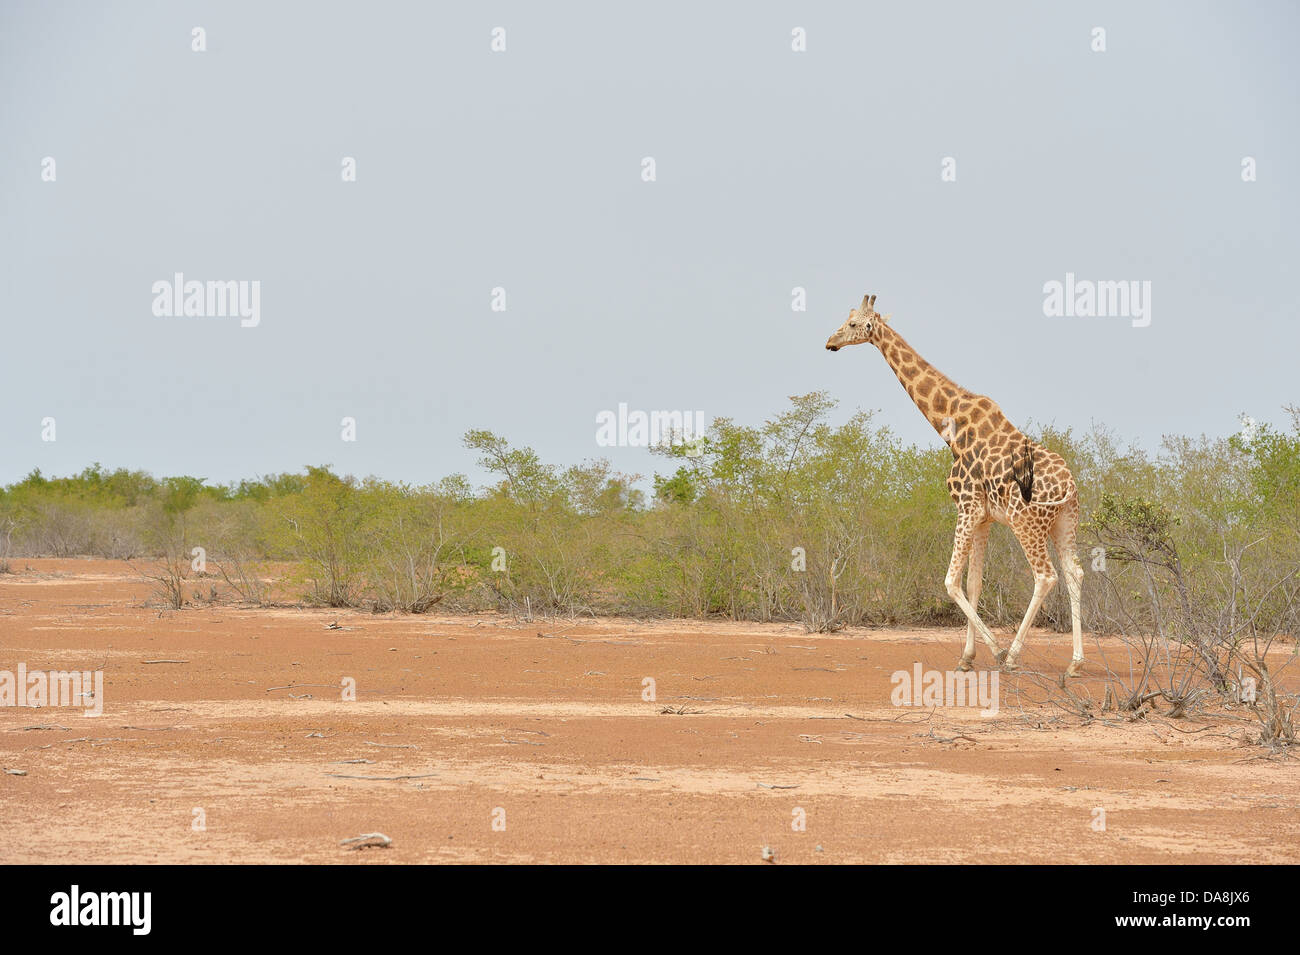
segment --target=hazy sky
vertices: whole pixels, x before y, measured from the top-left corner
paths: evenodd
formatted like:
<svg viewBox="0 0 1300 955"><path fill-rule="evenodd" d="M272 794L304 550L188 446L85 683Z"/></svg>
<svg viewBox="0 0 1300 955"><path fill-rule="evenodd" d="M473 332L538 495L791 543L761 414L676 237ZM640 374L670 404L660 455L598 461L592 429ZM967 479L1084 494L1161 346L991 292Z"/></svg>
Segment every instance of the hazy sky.
<svg viewBox="0 0 1300 955"><path fill-rule="evenodd" d="M0 482L78 470L91 462L226 480L329 462L341 471L424 483L458 470L482 479L459 439L468 428L489 428L564 465L603 454L624 470L646 473L665 464L641 449L596 447L596 414L605 409L681 409L758 424L796 394L825 388L849 410L870 407L907 439L940 443L873 348L826 353L823 342L867 290L924 357L965 387L994 397L1011 419L1085 428L1095 420L1151 448L1164 433L1230 433L1240 412L1276 422L1297 402L1300 128L1295 3L592 3L0 2L0 7ZM1138 329L1128 318L1045 317L1043 284L1078 279L1151 282L1151 325ZM260 282L260 320L155 316L153 284L179 271L188 279ZM356 418L356 442L341 440L342 417ZM356 157L356 182L342 181L343 157ZM794 287L807 289L807 311L791 310ZM1242 181L1243 157L1255 159L1258 181ZM944 157L956 159L956 181L941 181ZM506 289L506 312L492 311L493 288ZM55 418L57 441L42 441L43 418ZM493 28L504 27L506 52L492 52ZM193 27L204 28L207 52L193 52ZM806 51L792 51L793 29L806 30ZM643 181L643 158L654 157L656 181ZM1105 52L1093 52L1094 27L1105 28Z"/></svg>

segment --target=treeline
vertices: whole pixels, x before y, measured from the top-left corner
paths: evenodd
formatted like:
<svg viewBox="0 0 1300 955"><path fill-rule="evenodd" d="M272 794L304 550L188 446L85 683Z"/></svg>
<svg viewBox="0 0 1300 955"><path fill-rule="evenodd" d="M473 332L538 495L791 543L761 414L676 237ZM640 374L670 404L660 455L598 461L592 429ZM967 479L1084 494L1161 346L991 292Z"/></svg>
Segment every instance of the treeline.
<svg viewBox="0 0 1300 955"><path fill-rule="evenodd" d="M541 614L617 614L801 621L815 631L855 624L959 624L962 619L943 589L955 519L944 483L952 460L948 448L907 445L865 412L831 425L832 401L819 393L794 398L786 411L757 427L718 419L701 442L659 449L673 473L654 479L650 495L602 460L563 469L487 431L470 431L464 439L494 480L479 489L459 474L422 487L334 474L327 466L220 486L192 477L155 478L143 472L90 467L73 477L46 478L37 471L0 491L0 569L12 569L21 557L86 555L130 560L156 580L163 598L176 607L195 601L292 602L417 613L436 607ZM1188 628L1199 614L1231 614L1231 624L1294 629L1295 572L1300 566L1300 416L1283 426L1258 425L1228 438L1168 437L1157 454L1120 445L1110 433L1039 430L1034 438L1062 454L1074 470L1083 508L1081 541L1087 626L1109 632ZM991 536L980 613L993 625L1017 624L1033 589L1025 558L1005 527ZM1050 596L1040 622L1068 629L1068 607L1062 586Z"/></svg>

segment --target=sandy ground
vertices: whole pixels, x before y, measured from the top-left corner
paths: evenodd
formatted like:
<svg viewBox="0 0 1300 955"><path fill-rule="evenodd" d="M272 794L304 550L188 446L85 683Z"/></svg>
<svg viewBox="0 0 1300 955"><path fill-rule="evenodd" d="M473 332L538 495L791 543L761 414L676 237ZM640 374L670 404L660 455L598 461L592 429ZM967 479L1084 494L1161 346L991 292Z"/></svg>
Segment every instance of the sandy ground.
<svg viewBox="0 0 1300 955"><path fill-rule="evenodd" d="M523 862L756 863L769 846L777 863L1300 862L1300 765L1292 758L1264 759L1240 741L1251 725L1241 714L1218 712L1207 718L1084 721L1048 699L1068 657L1068 636L1035 631L1024 659L1029 673L1000 675L999 713L891 705L893 672L952 668L961 647L957 631L855 631L811 636L792 626L618 619L524 623L501 616L429 617L223 606L162 613L145 605L151 587L123 564L103 560L17 560L17 574L0 577L0 670L103 670L103 715L66 707L0 707L0 841L8 863L296 862L329 863ZM1088 638L1089 669L1071 687L1100 701L1103 651L1119 662L1118 644ZM379 830L393 839L390 848L347 851L339 841ZM645 678L654 679L655 701L643 699ZM343 699L346 680L355 680L355 701Z"/></svg>

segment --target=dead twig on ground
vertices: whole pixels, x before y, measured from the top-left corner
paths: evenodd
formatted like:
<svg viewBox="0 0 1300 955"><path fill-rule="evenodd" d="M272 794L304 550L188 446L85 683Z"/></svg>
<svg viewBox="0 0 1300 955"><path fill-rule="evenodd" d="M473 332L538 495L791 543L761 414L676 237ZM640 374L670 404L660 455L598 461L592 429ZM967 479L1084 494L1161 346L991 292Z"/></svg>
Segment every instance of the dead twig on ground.
<svg viewBox="0 0 1300 955"><path fill-rule="evenodd" d="M374 832L343 840L339 844L343 846L349 846L350 851L373 847L384 848L391 847L392 839L381 832Z"/></svg>
<svg viewBox="0 0 1300 955"><path fill-rule="evenodd" d="M862 717L849 713L842 714L843 716L857 721L872 722L903 722L907 723L920 722L928 722L934 711L933 709L926 716L916 719L903 719L914 714L904 712L893 718L882 718Z"/></svg>

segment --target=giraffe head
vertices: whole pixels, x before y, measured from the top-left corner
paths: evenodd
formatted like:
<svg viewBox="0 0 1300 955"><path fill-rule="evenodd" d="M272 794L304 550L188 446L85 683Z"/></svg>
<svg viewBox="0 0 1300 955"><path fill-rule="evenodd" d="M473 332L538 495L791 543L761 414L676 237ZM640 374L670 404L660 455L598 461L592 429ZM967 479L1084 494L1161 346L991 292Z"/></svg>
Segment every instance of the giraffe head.
<svg viewBox="0 0 1300 955"><path fill-rule="evenodd" d="M874 311L875 295L864 295L862 302L858 308L852 310L846 320L828 340L825 347L833 352L850 345L871 342L878 328L888 321L889 315L882 316Z"/></svg>

